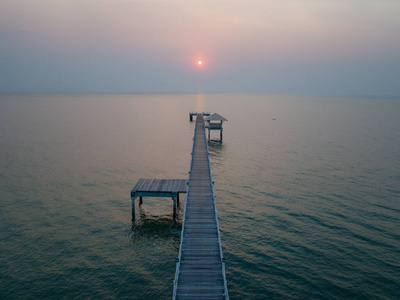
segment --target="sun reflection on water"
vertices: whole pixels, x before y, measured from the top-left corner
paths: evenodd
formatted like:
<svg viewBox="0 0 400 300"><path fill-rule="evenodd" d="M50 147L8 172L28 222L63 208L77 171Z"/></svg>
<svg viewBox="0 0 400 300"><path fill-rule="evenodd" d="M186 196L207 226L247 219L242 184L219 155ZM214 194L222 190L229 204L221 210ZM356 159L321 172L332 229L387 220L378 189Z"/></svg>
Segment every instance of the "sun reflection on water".
<svg viewBox="0 0 400 300"><path fill-rule="evenodd" d="M197 93L196 100L196 111L199 112L203 112L204 108L204 95L202 91L200 91Z"/></svg>

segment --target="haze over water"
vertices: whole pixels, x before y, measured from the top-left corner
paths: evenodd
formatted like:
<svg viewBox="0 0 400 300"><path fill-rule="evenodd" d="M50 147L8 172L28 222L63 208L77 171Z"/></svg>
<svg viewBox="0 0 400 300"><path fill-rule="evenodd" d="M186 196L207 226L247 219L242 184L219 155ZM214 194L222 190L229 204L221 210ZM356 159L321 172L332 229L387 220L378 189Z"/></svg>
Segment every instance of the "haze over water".
<svg viewBox="0 0 400 300"><path fill-rule="evenodd" d="M400 99L335 98L295 96L199 94L183 95L12 95L2 94L0 98L0 287L0 298L9 299L77 298L168 299L172 296L172 288L180 237L181 222L172 223L172 200L167 198L145 198L135 223L131 223L131 204L129 193L138 178L187 178L194 126L189 120L188 112L199 108L220 114L230 120L224 124L223 143L210 143L210 154L229 290L231 299L400 299L400 203L400 140Z"/></svg>
<svg viewBox="0 0 400 300"><path fill-rule="evenodd" d="M218 0L189 1L183 0L155 1L121 0L0 0L0 91L48 92L147 93L196 93L200 85L204 92L345 95L400 96L400 57L400 17L400 2L395 0L299 0ZM198 60L204 61L204 68L195 67Z"/></svg>

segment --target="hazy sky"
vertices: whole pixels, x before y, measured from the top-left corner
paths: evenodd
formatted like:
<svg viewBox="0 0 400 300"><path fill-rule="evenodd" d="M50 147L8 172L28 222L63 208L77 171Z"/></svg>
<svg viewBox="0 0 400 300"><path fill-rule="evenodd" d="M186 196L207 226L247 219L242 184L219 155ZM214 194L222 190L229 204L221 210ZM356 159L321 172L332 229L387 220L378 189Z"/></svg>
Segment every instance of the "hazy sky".
<svg viewBox="0 0 400 300"><path fill-rule="evenodd" d="M134 92L238 92L400 96L400 0L212 0L0 0L0 91ZM204 58L204 67L198 68L194 63L197 58Z"/></svg>

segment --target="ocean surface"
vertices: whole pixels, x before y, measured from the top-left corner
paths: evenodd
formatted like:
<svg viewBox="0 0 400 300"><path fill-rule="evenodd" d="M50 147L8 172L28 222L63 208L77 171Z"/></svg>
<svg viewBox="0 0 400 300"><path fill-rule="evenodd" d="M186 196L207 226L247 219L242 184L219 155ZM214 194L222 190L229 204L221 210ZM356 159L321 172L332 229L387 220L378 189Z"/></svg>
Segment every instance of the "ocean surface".
<svg viewBox="0 0 400 300"><path fill-rule="evenodd" d="M2 94L0 101L0 299L168 299L172 297L175 262L179 247L183 204L176 224L172 219L172 200L168 198L144 198L142 207L136 209L137 218L132 224L130 190L139 178L188 178L194 123L189 121L189 111L215 111L230 120L224 124L223 143L209 142L210 154L230 299L400 299L400 99L333 98L310 96L232 95L221 94L165 95L76 95ZM212 139L218 138L220 133L212 132Z"/></svg>

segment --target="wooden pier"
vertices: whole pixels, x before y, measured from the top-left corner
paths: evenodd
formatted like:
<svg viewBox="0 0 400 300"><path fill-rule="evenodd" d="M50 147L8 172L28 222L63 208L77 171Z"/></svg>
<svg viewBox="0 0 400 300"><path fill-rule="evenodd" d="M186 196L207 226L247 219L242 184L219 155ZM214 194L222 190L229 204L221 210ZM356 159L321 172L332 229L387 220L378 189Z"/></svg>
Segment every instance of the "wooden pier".
<svg viewBox="0 0 400 300"><path fill-rule="evenodd" d="M180 250L177 259L176 271L174 283L173 299L229 299L225 273L225 261L223 257L219 227L215 201L214 189L205 130L203 114L196 114L196 124L194 136L186 201L181 238Z"/></svg>
<svg viewBox="0 0 400 300"><path fill-rule="evenodd" d="M204 116L210 116L211 113L209 112L201 112L203 113L195 112L189 112L189 118L191 122L193 121L193 117L196 116L197 118L197 115L202 114Z"/></svg>

